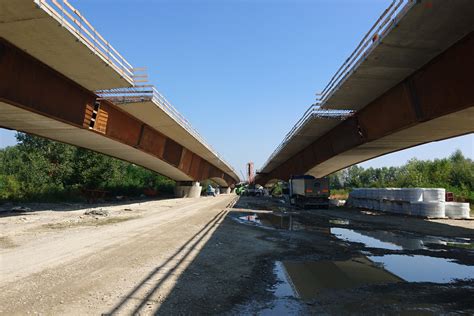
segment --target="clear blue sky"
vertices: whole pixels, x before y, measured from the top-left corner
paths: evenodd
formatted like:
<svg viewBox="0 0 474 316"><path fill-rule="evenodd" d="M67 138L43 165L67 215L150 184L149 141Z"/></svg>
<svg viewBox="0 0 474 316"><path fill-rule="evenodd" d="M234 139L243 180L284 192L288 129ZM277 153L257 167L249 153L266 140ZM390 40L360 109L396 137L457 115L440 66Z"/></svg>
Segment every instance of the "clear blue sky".
<svg viewBox="0 0 474 316"><path fill-rule="evenodd" d="M331 76L390 2L386 0L337 1L295 0L245 0L183 1L70 0L92 23L101 34L107 39L135 66L146 66L152 82L221 154L238 170L244 168L246 162L254 161L257 168L261 166L291 127L314 100L314 94L323 88ZM426 145L379 158L362 164L367 166L399 165L414 157L428 159L446 156L458 148L473 159L474 136L470 135L446 141ZM0 147L14 144L13 133L0 129Z"/></svg>

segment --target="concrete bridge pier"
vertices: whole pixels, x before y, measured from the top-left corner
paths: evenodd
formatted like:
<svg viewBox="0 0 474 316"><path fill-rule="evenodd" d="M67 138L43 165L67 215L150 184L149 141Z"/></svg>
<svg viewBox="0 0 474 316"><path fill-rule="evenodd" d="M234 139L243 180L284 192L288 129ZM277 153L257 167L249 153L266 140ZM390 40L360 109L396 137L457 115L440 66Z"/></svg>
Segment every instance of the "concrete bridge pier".
<svg viewBox="0 0 474 316"><path fill-rule="evenodd" d="M231 188L229 187L221 187L220 189L220 193L223 194L230 194L231 192Z"/></svg>
<svg viewBox="0 0 474 316"><path fill-rule="evenodd" d="M176 182L175 191L175 196L179 198L196 198L201 196L201 193L202 187L199 182L195 181L178 181L180 182Z"/></svg>

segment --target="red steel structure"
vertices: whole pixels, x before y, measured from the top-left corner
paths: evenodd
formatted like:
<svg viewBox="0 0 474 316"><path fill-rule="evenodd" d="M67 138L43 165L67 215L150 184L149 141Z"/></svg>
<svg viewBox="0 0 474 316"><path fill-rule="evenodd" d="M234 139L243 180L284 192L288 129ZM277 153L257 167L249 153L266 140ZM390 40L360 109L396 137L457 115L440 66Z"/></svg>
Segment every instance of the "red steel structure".
<svg viewBox="0 0 474 316"><path fill-rule="evenodd" d="M248 162L247 165L247 176L249 184L253 184L255 179L254 163L252 162Z"/></svg>

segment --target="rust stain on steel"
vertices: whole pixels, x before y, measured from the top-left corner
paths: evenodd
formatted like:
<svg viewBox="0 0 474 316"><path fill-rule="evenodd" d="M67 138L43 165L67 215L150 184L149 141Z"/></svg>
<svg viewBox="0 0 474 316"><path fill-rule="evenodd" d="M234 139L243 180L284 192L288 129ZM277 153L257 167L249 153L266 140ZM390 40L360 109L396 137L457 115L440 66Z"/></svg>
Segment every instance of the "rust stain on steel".
<svg viewBox="0 0 474 316"><path fill-rule="evenodd" d="M219 169L212 165L210 165L209 173L209 177L212 178L223 178L223 173Z"/></svg>
<svg viewBox="0 0 474 316"><path fill-rule="evenodd" d="M179 168L185 172L187 174L191 173L190 172L191 165L193 156L193 152L185 148L183 148L182 155L180 161L180 163Z"/></svg>
<svg viewBox="0 0 474 316"><path fill-rule="evenodd" d="M149 153L163 160L163 152L165 147L166 137L162 134L148 126L144 125L141 138L138 147L144 151Z"/></svg>
<svg viewBox="0 0 474 316"><path fill-rule="evenodd" d="M367 136L367 140L370 141L377 139L390 134L398 130L412 126L418 122L417 116L414 108L412 105L409 89L405 83L400 83L364 108L358 113L356 115L362 128Z"/></svg>
<svg viewBox="0 0 474 316"><path fill-rule="evenodd" d="M183 148L182 146L171 139L167 137L165 144L164 152L163 155L163 159L169 163L177 167L179 166L180 161Z"/></svg>
<svg viewBox="0 0 474 316"><path fill-rule="evenodd" d="M199 174L198 179L200 180L204 180L209 179L209 172L210 164L206 161L202 160L199 167Z"/></svg>
<svg viewBox="0 0 474 316"><path fill-rule="evenodd" d="M24 52L4 40L0 38L0 97L16 105L44 115L53 118L55 118L76 126L81 126L84 122L84 115L87 104L93 106L95 100L95 96L75 83L41 63ZM67 103L63 102L67 99Z"/></svg>
<svg viewBox="0 0 474 316"><path fill-rule="evenodd" d="M420 71L413 76L413 82L416 89L421 108L427 119L438 117L459 110L464 109L470 106L474 106L474 81L473 77L474 71L474 32L472 32L441 55L430 62Z"/></svg>
<svg viewBox="0 0 474 316"><path fill-rule="evenodd" d="M107 100L101 100L97 103L98 98L93 92L89 91L6 41L0 37L0 100L21 108L82 129L86 129L135 148L161 159L176 167L195 180L199 180L199 172L202 164L204 174L208 175L211 164L190 151L186 150L173 140L165 136L119 108ZM226 174L229 185L236 182Z"/></svg>
<svg viewBox="0 0 474 316"><path fill-rule="evenodd" d="M100 106L100 111L105 111L108 115L106 130L106 135L109 137L119 141L132 147L136 145L140 136L142 122L123 111L111 103L105 100L102 100Z"/></svg>
<svg viewBox="0 0 474 316"><path fill-rule="evenodd" d="M355 148L367 142L373 141L418 124L423 121L427 121L474 106L474 99L472 74L474 73L474 63L471 58L474 54L474 32L472 32L431 61L402 82L392 88L351 117L340 123L340 124L267 174L257 176L257 180L264 184L273 179L288 179L291 175L304 173L313 167L339 154Z"/></svg>
<svg viewBox="0 0 474 316"><path fill-rule="evenodd" d="M201 162L203 161L202 158L195 154L193 154L191 165L189 173L190 177L191 176L195 179L199 179L199 170Z"/></svg>
<svg viewBox="0 0 474 316"><path fill-rule="evenodd" d="M234 183L235 185L235 180L227 174L224 174L223 180L224 178L224 180L228 185L233 186Z"/></svg>

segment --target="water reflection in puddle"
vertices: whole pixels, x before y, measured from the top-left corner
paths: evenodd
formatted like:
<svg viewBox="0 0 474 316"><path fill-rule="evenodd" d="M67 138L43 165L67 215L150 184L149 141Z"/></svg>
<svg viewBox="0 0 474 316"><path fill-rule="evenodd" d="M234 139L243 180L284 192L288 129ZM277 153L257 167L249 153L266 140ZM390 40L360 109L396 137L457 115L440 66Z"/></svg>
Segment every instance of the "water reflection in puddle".
<svg viewBox="0 0 474 316"><path fill-rule="evenodd" d="M238 220L243 223L252 224L261 225L261 222L257 215L258 214L248 214L250 215L241 216L237 217Z"/></svg>
<svg viewBox="0 0 474 316"><path fill-rule="evenodd" d="M361 257L353 258L349 260L339 261L314 261L300 262L286 261L282 263L297 294L302 300L309 300L317 298L318 293L328 290L343 289L352 288L369 284L379 284L401 282L402 279L376 265L365 257Z"/></svg>
<svg viewBox="0 0 474 316"><path fill-rule="evenodd" d="M448 259L417 255L412 256L404 255L385 255L383 256L370 256L369 258L373 261L382 265L387 270L410 282L422 282L447 283L457 279L474 279L474 266L470 266L459 264Z"/></svg>
<svg viewBox="0 0 474 316"><path fill-rule="evenodd" d="M409 282L422 282L445 283L458 279L474 278L474 266L469 266L456 263L449 259L418 255L398 255L371 256L369 252L363 252L371 260L377 263L388 271ZM472 245L469 239L453 239L430 236L418 237L403 236L392 232L378 231L358 231L341 228L331 228L331 233L340 239L352 242L363 243L366 247L393 250L408 250L427 249L427 245L433 244L444 245L454 244L459 245Z"/></svg>
<svg viewBox="0 0 474 316"><path fill-rule="evenodd" d="M393 250L402 250L402 247L395 244L389 242L385 242L375 238L368 236L362 234L353 230L342 228L331 228L331 233L340 239L353 242L363 243L367 247L375 248L379 248Z"/></svg>
<svg viewBox="0 0 474 316"><path fill-rule="evenodd" d="M290 297L294 297L295 296L295 292L287 276L285 268L282 262L277 261L275 264L274 271L278 281L274 288L274 295L280 298Z"/></svg>
<svg viewBox="0 0 474 316"><path fill-rule="evenodd" d="M461 238L447 238L432 236L422 236L424 237L411 236L407 233L401 234L388 231L372 231L354 230L342 228L331 228L331 233L340 239L352 242L356 242L363 243L366 247L377 248L392 250L409 250L428 249L430 245L438 245L467 248L472 247L471 239Z"/></svg>
<svg viewBox="0 0 474 316"><path fill-rule="evenodd" d="M234 218L239 222L244 224L248 224L255 225L260 227L281 229L290 230L301 230L301 225L293 222L293 218L290 214L282 213L267 213L259 212L261 213L247 214L243 215L241 214Z"/></svg>
<svg viewBox="0 0 474 316"><path fill-rule="evenodd" d="M264 305L253 301L247 304L238 306L234 309L235 314L244 315L296 315L305 314L304 311L305 306L299 301L286 272L284 265L280 262L276 261L273 271L278 282L269 290L274 294L274 299L270 302Z"/></svg>
<svg viewBox="0 0 474 316"><path fill-rule="evenodd" d="M350 223L350 221L349 220L341 219L330 219L329 222L330 224L337 225L349 225Z"/></svg>

